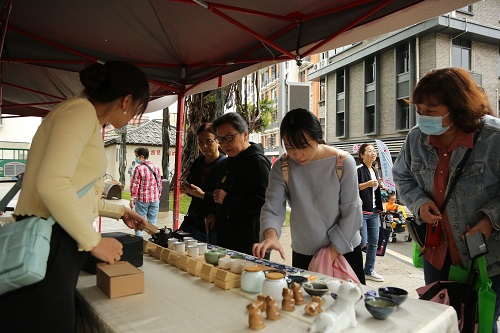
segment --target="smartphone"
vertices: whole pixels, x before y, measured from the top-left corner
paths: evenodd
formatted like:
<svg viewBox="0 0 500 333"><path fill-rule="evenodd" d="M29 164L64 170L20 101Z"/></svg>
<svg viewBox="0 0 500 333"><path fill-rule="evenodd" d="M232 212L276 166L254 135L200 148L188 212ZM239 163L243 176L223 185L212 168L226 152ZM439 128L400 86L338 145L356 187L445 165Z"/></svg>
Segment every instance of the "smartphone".
<svg viewBox="0 0 500 333"><path fill-rule="evenodd" d="M184 180L181 181L184 187L185 186L191 188L192 188L192 186L188 181L184 179Z"/></svg>
<svg viewBox="0 0 500 333"><path fill-rule="evenodd" d="M465 239L469 254L470 258L473 259L479 257L488 253L487 247L484 238L483 234L480 232L476 232L468 236L465 236Z"/></svg>

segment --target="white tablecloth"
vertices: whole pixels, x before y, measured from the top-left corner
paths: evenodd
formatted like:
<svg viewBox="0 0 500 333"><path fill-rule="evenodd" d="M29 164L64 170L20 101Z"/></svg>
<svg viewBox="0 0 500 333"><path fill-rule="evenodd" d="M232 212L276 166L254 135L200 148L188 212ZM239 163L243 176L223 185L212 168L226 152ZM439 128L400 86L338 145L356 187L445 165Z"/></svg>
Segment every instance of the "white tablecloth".
<svg viewBox="0 0 500 333"><path fill-rule="evenodd" d="M239 288L224 290L210 283L152 257L144 256L144 265L140 268L145 274L145 290L143 294L127 296L122 298L110 299L97 287L95 276L82 272L78 284L80 320L80 332L181 332L185 333L202 331L207 333L234 332L253 332L248 327L248 316L245 305L256 299L256 295L247 293ZM356 308L358 327L350 329L344 332L392 332L396 333L409 332L437 333L458 332L456 314L453 308L434 303L409 298L387 320L375 320L366 309L362 301L357 303ZM266 327L262 332L307 332L307 327L315 318L304 314L304 305L296 307L294 312L281 311L283 319L276 321L264 320ZM332 303L331 297L324 295L325 308ZM309 295L305 294L306 303L310 301Z"/></svg>

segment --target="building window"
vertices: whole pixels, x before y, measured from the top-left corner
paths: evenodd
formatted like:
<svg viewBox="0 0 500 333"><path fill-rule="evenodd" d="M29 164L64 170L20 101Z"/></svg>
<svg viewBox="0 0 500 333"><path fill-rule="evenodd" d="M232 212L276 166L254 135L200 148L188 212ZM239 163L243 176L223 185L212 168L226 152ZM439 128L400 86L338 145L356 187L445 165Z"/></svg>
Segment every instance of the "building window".
<svg viewBox="0 0 500 333"><path fill-rule="evenodd" d="M367 84L375 82L376 68L375 58L374 57L372 58L368 58L365 62L365 84Z"/></svg>
<svg viewBox="0 0 500 333"><path fill-rule="evenodd" d="M326 92L325 89L325 80L324 78L320 80L320 92L319 101L324 101L325 99Z"/></svg>
<svg viewBox="0 0 500 333"><path fill-rule="evenodd" d="M472 13L473 11L473 5L467 5L469 6L462 7L456 10L459 11L468 13Z"/></svg>
<svg viewBox="0 0 500 333"><path fill-rule="evenodd" d="M409 45L407 42L406 44L400 45L397 49L397 74L409 73L410 69L410 52Z"/></svg>
<svg viewBox="0 0 500 333"><path fill-rule="evenodd" d="M320 123L323 135L323 137L325 137L326 125L325 126L326 122L326 121L324 117L320 117L322 118L319 118Z"/></svg>
<svg viewBox="0 0 500 333"><path fill-rule="evenodd" d="M470 71L471 69L471 41L466 39L458 38L452 39L452 66L456 67L460 67L466 69Z"/></svg>
<svg viewBox="0 0 500 333"><path fill-rule="evenodd" d="M347 82L346 73L346 69L341 69L337 71L336 80L336 134L337 137L347 137L347 132L346 130L347 126L346 122L347 118L346 115L348 107L347 104L346 88Z"/></svg>
<svg viewBox="0 0 500 333"><path fill-rule="evenodd" d="M396 129L399 130L409 130L410 128L410 113L409 115L410 109L409 104L403 99L398 99L396 103Z"/></svg>
<svg viewBox="0 0 500 333"><path fill-rule="evenodd" d="M365 130L365 134L371 134L375 133L376 129L375 127L376 119L375 110L375 106L373 105L371 106L366 106L365 109L365 127L364 125Z"/></svg>

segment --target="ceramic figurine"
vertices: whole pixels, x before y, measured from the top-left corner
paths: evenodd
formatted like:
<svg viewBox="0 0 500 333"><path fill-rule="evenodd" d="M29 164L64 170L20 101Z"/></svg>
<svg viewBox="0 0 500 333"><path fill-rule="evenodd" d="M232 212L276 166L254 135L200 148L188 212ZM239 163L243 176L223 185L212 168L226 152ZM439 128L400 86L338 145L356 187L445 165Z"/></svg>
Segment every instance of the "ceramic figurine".
<svg viewBox="0 0 500 333"><path fill-rule="evenodd" d="M252 302L257 305L260 309L262 312L266 311L266 305L265 296L263 295L258 295L257 298L258 299Z"/></svg>
<svg viewBox="0 0 500 333"><path fill-rule="evenodd" d="M266 305L266 311L267 319L272 320L277 320L281 319L281 315L278 306L276 299L272 296L267 296L265 297Z"/></svg>
<svg viewBox="0 0 500 333"><path fill-rule="evenodd" d="M285 311L294 311L295 309L295 302L294 295L292 290L288 288L283 288L282 297L283 295L282 305L282 309Z"/></svg>
<svg viewBox="0 0 500 333"><path fill-rule="evenodd" d="M355 283L345 281L338 287L337 298L333 305L324 312L318 315L308 329L309 333L319 332L324 333L338 333L343 331L352 327L357 327L357 323L355 311L355 304L361 299L362 293L361 288Z"/></svg>
<svg viewBox="0 0 500 333"><path fill-rule="evenodd" d="M263 320L262 313L259 307L259 306L254 303L249 303L246 308L249 314L249 326L251 329L258 330L265 328L265 325Z"/></svg>
<svg viewBox="0 0 500 333"><path fill-rule="evenodd" d="M303 295L300 289L302 287L296 282L292 282L290 286L293 291L295 302L296 305L301 305L306 303L303 297Z"/></svg>
<svg viewBox="0 0 500 333"><path fill-rule="evenodd" d="M310 315L315 316L321 313L322 311L321 305L322 306L323 305L323 301L320 296L313 296L311 302L305 306L305 313Z"/></svg>

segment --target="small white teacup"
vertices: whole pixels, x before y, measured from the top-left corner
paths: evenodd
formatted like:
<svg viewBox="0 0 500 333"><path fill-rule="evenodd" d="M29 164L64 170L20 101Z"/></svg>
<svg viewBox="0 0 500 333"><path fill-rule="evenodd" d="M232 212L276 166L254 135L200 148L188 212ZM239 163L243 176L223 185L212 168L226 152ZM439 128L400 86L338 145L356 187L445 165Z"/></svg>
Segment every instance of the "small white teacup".
<svg viewBox="0 0 500 333"><path fill-rule="evenodd" d="M188 256L194 257L198 257L199 255L199 249L197 245L189 245L188 244L187 249Z"/></svg>
<svg viewBox="0 0 500 333"><path fill-rule="evenodd" d="M187 246L198 245L198 241L195 239L189 239L191 240L187 240L186 243Z"/></svg>
<svg viewBox="0 0 500 333"><path fill-rule="evenodd" d="M230 259L230 268L231 272L236 274L240 274L242 273L244 269L243 264L246 261L243 259Z"/></svg>
<svg viewBox="0 0 500 333"><path fill-rule="evenodd" d="M167 240L168 244L168 248L170 249L174 249L174 244L179 241L178 240L177 238L170 238Z"/></svg>
<svg viewBox="0 0 500 333"><path fill-rule="evenodd" d="M207 244L205 243L198 243L199 253L200 255L204 254L207 250Z"/></svg>
<svg viewBox="0 0 500 333"><path fill-rule="evenodd" d="M174 247L175 251L182 253L186 252L185 251L185 243L183 242L175 242Z"/></svg>

